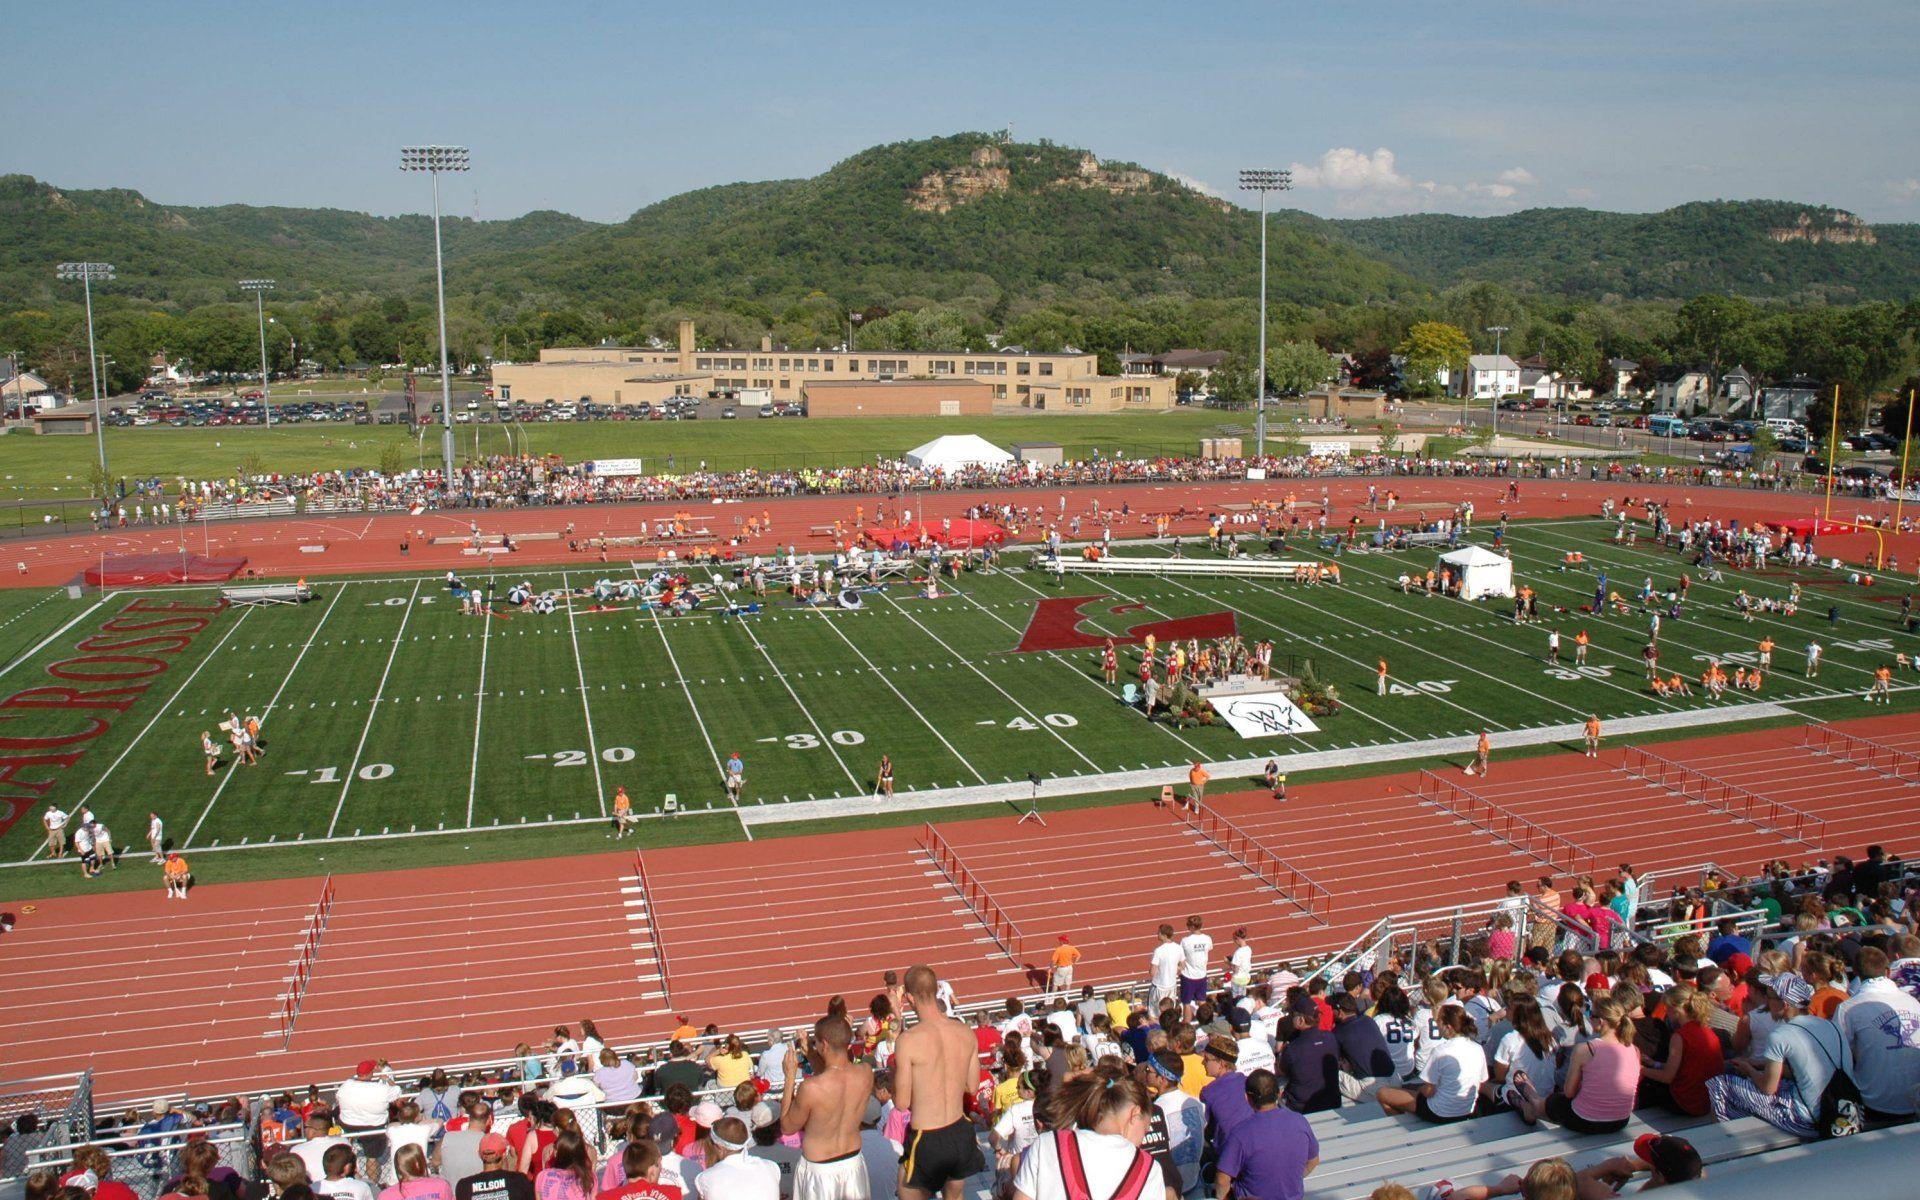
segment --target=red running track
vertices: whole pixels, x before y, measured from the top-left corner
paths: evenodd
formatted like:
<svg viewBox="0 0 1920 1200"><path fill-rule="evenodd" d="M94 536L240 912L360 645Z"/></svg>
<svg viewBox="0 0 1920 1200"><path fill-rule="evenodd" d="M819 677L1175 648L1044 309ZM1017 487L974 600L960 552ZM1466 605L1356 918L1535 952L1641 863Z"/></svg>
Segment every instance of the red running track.
<svg viewBox="0 0 1920 1200"><path fill-rule="evenodd" d="M0 944L0 1055L14 1072L35 1075L92 1063L106 1100L166 1091L201 1095L340 1078L363 1056L388 1057L404 1068L505 1057L520 1040L538 1045L552 1026L590 1017L616 1041L660 1037L683 1015L734 1030L809 1019L836 993L858 1011L877 990L883 971L931 961L968 1001L1019 993L1062 933L1083 949L1082 981L1142 978L1156 925L1200 914L1223 946L1235 926L1247 926L1261 958L1333 950L1383 914L1494 896L1508 879L1531 880L1543 866L1415 796L1416 776L1402 774L1300 787L1284 806L1257 792L1215 798L1218 808L1335 895L1330 925L1263 886L1171 815L1147 804L1058 812L1041 828L1008 817L946 823L940 830L1027 937L1029 961L1013 962L976 922L920 848L917 827L650 851L651 906L638 905L631 853L336 876L338 896L294 1039L282 1052L275 1015L299 937L321 889L319 879L201 886L184 905L152 891L56 899L18 906L20 927ZM1657 752L1825 818L1824 843L1795 843L1662 791L1619 770L1620 751L1497 763L1492 777L1461 782L1593 852L1601 873L1627 860L1643 871L1711 862L1742 872L1779 857L1796 863L1881 842L1897 853L1920 845L1920 787L1799 747L1791 730L1670 741ZM1920 754L1920 730L1909 715L1844 722L1847 731ZM671 962L671 1005L661 996L650 919ZM130 855L122 870L152 870Z"/></svg>
<svg viewBox="0 0 1920 1200"><path fill-rule="evenodd" d="M808 532L839 520L851 527L858 507L873 515L879 496L836 495L721 503L671 502L350 516L224 522L203 531L197 528L142 528L14 542L7 551L27 570L6 573L6 587L62 585L104 555L187 552L248 559L248 573L267 576L483 569L486 560L463 553L460 545L428 545L433 536L465 536L476 522L484 534L560 533L571 524L578 538L632 535L679 512L691 513L695 524L725 539L747 516L771 513L773 533L740 543L740 553L763 553L792 544L815 552L829 549L829 539ZM905 503L922 519L957 517L967 508L990 500L1057 511L1064 495L1069 515L1095 504L1116 511L1126 503L1135 521L1116 526L1116 534L1138 536L1145 532L1144 514L1187 512L1172 528L1183 535L1204 532L1204 514L1213 506L1295 496L1317 507L1324 492L1332 507L1330 523L1343 522L1364 503L1368 486L1399 492L1402 507L1390 518L1398 524L1421 520L1420 505L1450 505L1472 498L1484 522L1504 511L1516 519L1594 517L1606 498L1661 498L1681 517L1769 521L1817 516L1825 505L1820 497L1730 489L1608 482L1522 480L1517 503L1505 503L1506 481L1492 478L1359 477L1246 483L1140 484L1011 490L910 493ZM596 553L569 553L564 540L529 542L499 561L525 566L597 562ZM1871 533L1824 535L1817 546L1826 555L1864 563L1877 546ZM1920 563L1920 534L1886 534L1887 551L1910 568ZM1889 504L1835 499L1835 519L1891 514ZM652 557L651 549L610 551L615 560ZM398 551L403 536L412 539L409 556ZM1374 525L1382 514L1362 514L1364 523Z"/></svg>

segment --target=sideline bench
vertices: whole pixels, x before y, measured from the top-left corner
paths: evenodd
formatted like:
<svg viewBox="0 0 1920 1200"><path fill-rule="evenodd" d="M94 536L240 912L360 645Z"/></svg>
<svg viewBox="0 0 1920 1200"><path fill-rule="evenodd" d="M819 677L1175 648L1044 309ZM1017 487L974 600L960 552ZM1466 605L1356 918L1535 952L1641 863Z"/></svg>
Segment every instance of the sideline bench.
<svg viewBox="0 0 1920 1200"><path fill-rule="evenodd" d="M238 606L265 605L294 605L313 599L312 589L303 584L271 584L267 585L252 585L222 588L222 596L228 603Z"/></svg>
<svg viewBox="0 0 1920 1200"><path fill-rule="evenodd" d="M1041 559L1040 568L1063 578L1066 573L1128 575L1157 575L1176 574L1227 577L1267 577L1292 579L1302 572L1310 573L1323 569L1326 564L1313 560L1279 560L1245 557L1235 559L1158 557L1154 558L1109 557L1093 560L1063 556Z"/></svg>

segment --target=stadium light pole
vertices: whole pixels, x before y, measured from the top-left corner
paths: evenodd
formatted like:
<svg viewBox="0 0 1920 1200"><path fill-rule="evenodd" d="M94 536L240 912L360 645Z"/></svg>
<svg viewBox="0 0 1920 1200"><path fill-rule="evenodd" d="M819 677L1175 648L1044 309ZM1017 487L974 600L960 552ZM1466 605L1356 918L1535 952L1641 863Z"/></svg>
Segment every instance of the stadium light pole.
<svg viewBox="0 0 1920 1200"><path fill-rule="evenodd" d="M438 176L444 172L463 172L469 169L469 149L463 146L421 145L402 148L401 170L428 173L432 179L434 244L435 250L443 426L442 443L444 464L443 490L451 490L454 461L454 435L452 427L449 360L444 283L444 265L440 223Z"/></svg>
<svg viewBox="0 0 1920 1200"><path fill-rule="evenodd" d="M96 433L99 463L102 473L104 490L107 465L104 442L104 420L100 374L95 339L93 312L91 305L91 283L95 280L110 281L115 277L113 264L101 262L63 262L58 265L56 272L58 279L69 281L77 279L83 283L89 346L89 364L95 410Z"/></svg>
<svg viewBox="0 0 1920 1200"><path fill-rule="evenodd" d="M256 298L262 383L262 397L265 427L271 428L271 401L264 310L264 293L275 288L275 281L268 279L243 279L237 285L242 289L252 292Z"/></svg>
<svg viewBox="0 0 1920 1200"><path fill-rule="evenodd" d="M1254 191L1259 194L1260 239L1258 361L1256 403L1256 457L1263 458L1266 436L1266 399L1267 373L1266 350L1267 322L1267 196L1269 192L1289 190L1292 185L1290 171L1277 169L1242 169L1239 173L1240 189Z"/></svg>
<svg viewBox="0 0 1920 1200"><path fill-rule="evenodd" d="M1493 435L1497 437L1498 427L1499 396L1498 391L1498 361L1501 351L1501 339L1505 332L1509 331L1509 327L1503 325L1487 326L1484 331L1491 333L1495 336L1495 372L1496 382L1490 417Z"/></svg>

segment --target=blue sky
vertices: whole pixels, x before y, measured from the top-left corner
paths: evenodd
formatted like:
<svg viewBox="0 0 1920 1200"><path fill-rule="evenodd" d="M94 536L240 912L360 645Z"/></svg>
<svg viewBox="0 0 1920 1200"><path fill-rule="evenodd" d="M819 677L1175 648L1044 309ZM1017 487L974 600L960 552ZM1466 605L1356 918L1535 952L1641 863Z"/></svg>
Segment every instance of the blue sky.
<svg viewBox="0 0 1920 1200"><path fill-rule="evenodd" d="M1168 171L1229 195L1238 166L1295 166L1300 185L1287 202L1326 216L1436 210L1477 214L1559 204L1648 211L1695 199L1766 197L1829 203L1877 220L1920 220L1920 1L1741 0L1285 3L1186 2L809 4L805 3L553 4L179 0L163 3L8 4L0 98L0 167L71 187L130 186L161 202L323 205L386 213L422 210L426 185L394 166L402 142L466 142L476 168L447 189L448 211L493 218L549 207L604 221L692 187L813 174L873 143L1002 126Z"/></svg>

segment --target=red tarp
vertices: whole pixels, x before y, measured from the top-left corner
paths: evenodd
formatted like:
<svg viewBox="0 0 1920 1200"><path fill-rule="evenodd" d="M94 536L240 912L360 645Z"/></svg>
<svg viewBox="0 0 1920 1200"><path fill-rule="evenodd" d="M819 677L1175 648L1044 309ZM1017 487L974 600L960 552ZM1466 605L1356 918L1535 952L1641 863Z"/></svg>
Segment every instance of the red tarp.
<svg viewBox="0 0 1920 1200"><path fill-rule="evenodd" d="M994 522L966 519L955 519L947 522L916 522L896 527L871 526L864 532L870 540L882 546L893 546L902 542L915 546L920 545L923 537L942 546L969 547L1002 543L1007 535L1005 529Z"/></svg>
<svg viewBox="0 0 1920 1200"><path fill-rule="evenodd" d="M195 554L157 553L153 554L107 556L104 561L86 569L83 578L88 585L98 587L118 587L173 583L203 583L228 581L246 566L247 558L210 558Z"/></svg>

